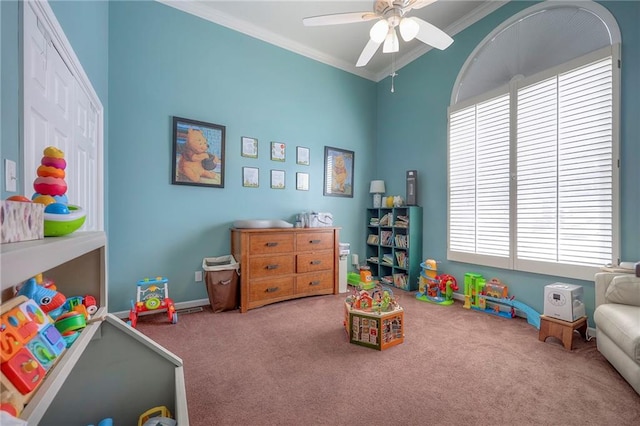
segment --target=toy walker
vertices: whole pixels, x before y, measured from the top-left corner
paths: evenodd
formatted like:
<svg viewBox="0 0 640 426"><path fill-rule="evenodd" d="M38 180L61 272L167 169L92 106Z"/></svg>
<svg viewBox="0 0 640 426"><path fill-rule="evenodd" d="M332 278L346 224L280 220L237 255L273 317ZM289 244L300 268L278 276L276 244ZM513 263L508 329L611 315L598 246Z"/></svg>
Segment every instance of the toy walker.
<svg viewBox="0 0 640 426"><path fill-rule="evenodd" d="M168 295L168 278L158 276L154 278L145 278L137 282L137 296L135 304L131 301L132 306L130 311L128 324L135 328L137 323L139 313L161 310L166 310L169 320L172 324L176 324L178 320L178 315L175 308L173 300Z"/></svg>

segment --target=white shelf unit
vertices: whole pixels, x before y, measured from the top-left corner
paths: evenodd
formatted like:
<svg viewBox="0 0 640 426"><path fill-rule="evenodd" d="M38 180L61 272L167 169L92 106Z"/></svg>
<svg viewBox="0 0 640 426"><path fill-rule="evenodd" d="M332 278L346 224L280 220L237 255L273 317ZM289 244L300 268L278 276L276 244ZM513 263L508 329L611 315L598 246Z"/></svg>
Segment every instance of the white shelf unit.
<svg viewBox="0 0 640 426"><path fill-rule="evenodd" d="M13 297L15 286L40 273L54 280L59 291L68 296L91 294L96 298L99 308L90 323L50 370L20 415L29 424L52 424L79 425L96 424L103 418L112 417L115 424L134 424L143 412L155 406L164 405L170 409L180 426L189 424L182 361L150 339L107 312L106 235L102 232L78 232L70 235L1 245L1 268L0 275L3 301Z"/></svg>

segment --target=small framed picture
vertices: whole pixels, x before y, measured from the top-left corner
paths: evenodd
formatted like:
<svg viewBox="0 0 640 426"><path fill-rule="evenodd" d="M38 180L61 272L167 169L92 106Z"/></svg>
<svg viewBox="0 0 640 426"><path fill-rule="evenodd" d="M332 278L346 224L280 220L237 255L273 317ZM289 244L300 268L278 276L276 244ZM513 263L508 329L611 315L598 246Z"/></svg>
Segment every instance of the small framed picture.
<svg viewBox="0 0 640 426"><path fill-rule="evenodd" d="M251 158L258 158L258 141L256 138L246 137L241 137L241 156Z"/></svg>
<svg viewBox="0 0 640 426"><path fill-rule="evenodd" d="M310 152L309 148L298 146L296 152L296 163L299 165L307 165L307 167L310 163Z"/></svg>
<svg viewBox="0 0 640 426"><path fill-rule="evenodd" d="M285 171L283 170L271 170L271 188L274 189L285 189Z"/></svg>
<svg viewBox="0 0 640 426"><path fill-rule="evenodd" d="M271 160L273 161L277 161L284 162L286 158L286 144L278 142L271 142Z"/></svg>
<svg viewBox="0 0 640 426"><path fill-rule="evenodd" d="M304 191L308 191L309 189L309 174L307 173L298 172L297 174L296 172L296 189L299 190Z"/></svg>
<svg viewBox="0 0 640 426"><path fill-rule="evenodd" d="M243 187L250 187L255 188L259 187L259 169L254 167L243 167L242 169Z"/></svg>
<svg viewBox="0 0 640 426"><path fill-rule="evenodd" d="M353 198L354 151L325 146L324 158L324 168L325 166L323 195L327 196L346 197Z"/></svg>

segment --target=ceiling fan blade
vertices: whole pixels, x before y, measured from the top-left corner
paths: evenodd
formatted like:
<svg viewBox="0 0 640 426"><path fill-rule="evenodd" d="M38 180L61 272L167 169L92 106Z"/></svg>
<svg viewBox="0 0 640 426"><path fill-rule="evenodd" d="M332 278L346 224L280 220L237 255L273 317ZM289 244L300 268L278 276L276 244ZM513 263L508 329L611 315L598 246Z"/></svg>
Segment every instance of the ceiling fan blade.
<svg viewBox="0 0 640 426"><path fill-rule="evenodd" d="M346 13L323 15L305 18L303 20L303 24L306 26L316 26L331 25L352 23L369 21L378 18L377 14L370 12L349 12L351 13Z"/></svg>
<svg viewBox="0 0 640 426"><path fill-rule="evenodd" d="M415 9L420 9L429 5L433 3L438 0L416 0L412 3L408 5L410 6L404 10Z"/></svg>
<svg viewBox="0 0 640 426"><path fill-rule="evenodd" d="M453 40L450 36L440 29L429 23L417 17L411 17L411 19L418 23L420 28L416 36L417 39L438 49L443 50L453 43Z"/></svg>
<svg viewBox="0 0 640 426"><path fill-rule="evenodd" d="M361 67L366 65L371 59L377 51L381 44L370 39L367 44L363 50L356 64L356 67Z"/></svg>

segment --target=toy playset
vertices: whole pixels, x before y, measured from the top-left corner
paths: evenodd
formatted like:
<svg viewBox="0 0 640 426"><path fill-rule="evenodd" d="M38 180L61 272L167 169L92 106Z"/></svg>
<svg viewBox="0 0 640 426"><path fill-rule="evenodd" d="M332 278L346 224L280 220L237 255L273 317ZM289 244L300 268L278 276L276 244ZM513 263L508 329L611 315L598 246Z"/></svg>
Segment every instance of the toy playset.
<svg viewBox="0 0 640 426"><path fill-rule="evenodd" d="M26 281L18 288L16 296L3 304L0 308L0 364L2 391L2 401L0 409L15 416L19 415L45 377L47 373L67 348L71 346L87 323L91 313L95 313L97 309L95 297L89 296L76 296L68 298L56 290L55 282L39 275Z"/></svg>
<svg viewBox="0 0 640 426"><path fill-rule="evenodd" d="M137 324L138 317L141 313L148 312L159 312L166 311L170 323L177 324L178 317L173 300L168 296L168 279L164 277L159 276L154 278L145 278L137 282L137 293L136 302L131 301L131 307L128 324L135 328Z"/></svg>
<svg viewBox="0 0 640 426"><path fill-rule="evenodd" d="M350 343L381 350L400 344L404 339L404 311L398 304L397 298L390 289L376 284L371 290L357 290L345 300L345 313L344 324Z"/></svg>
<svg viewBox="0 0 640 426"><path fill-rule="evenodd" d="M458 286L455 277L447 274L437 275L437 260L428 259L421 263L422 270L419 279L419 290L415 297L419 300L442 305L450 305L454 303L453 296L453 292L458 290Z"/></svg>
<svg viewBox="0 0 640 426"><path fill-rule="evenodd" d="M528 323L540 330L540 314L529 306L521 302L515 300L515 296L508 296L508 286L504 284L497 278L492 278L488 283L482 275L473 273L466 273L464 281L464 295L465 299L463 307L467 309L474 309L482 312L507 318L512 318L516 316L516 310L526 315ZM501 307L505 307L507 311L501 310Z"/></svg>

